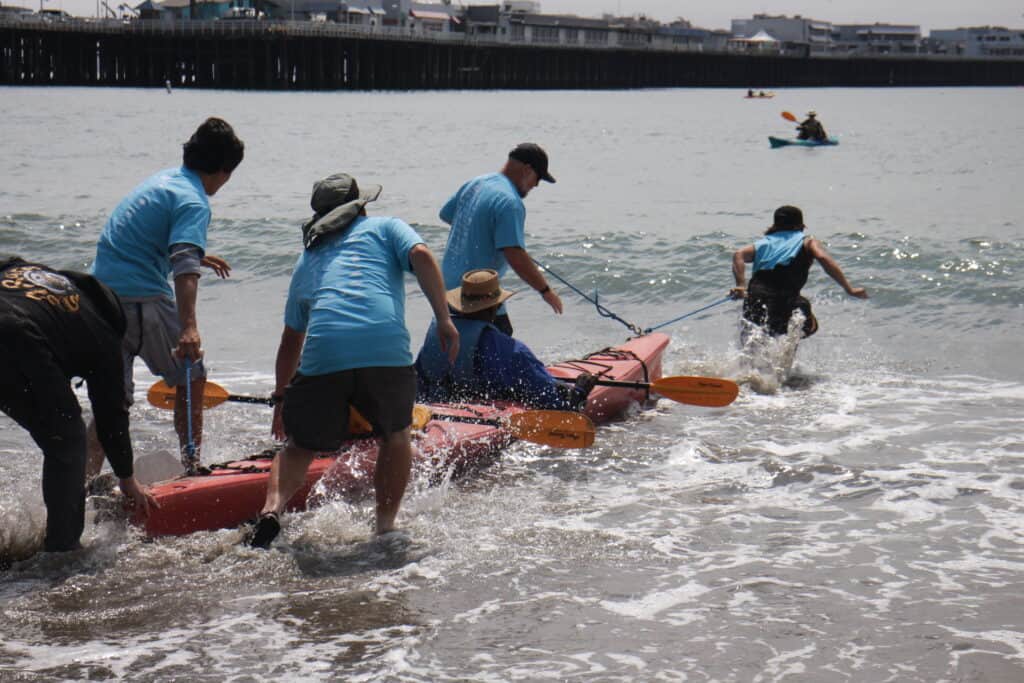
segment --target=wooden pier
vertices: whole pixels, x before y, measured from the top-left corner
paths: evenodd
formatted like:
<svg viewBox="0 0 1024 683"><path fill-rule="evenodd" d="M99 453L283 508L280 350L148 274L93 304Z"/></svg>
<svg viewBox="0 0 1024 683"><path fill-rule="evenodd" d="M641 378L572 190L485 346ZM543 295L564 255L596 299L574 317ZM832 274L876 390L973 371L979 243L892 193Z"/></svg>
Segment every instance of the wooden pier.
<svg viewBox="0 0 1024 683"><path fill-rule="evenodd" d="M949 57L781 57L657 49L565 47L477 40L459 33L417 35L383 27L373 28L307 22L223 21L166 22L76 19L63 21L27 20L23 18L0 21L0 85L156 87L198 88L284 90L551 89L593 89L659 87L724 87L991 86L1024 85L1024 60L968 59Z"/></svg>

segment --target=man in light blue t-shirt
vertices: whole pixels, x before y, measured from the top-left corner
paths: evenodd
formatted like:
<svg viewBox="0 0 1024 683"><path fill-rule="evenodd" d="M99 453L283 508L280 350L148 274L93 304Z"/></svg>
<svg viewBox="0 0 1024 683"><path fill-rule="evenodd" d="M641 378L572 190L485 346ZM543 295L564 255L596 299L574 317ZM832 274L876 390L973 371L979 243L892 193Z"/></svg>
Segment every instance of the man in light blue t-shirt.
<svg viewBox="0 0 1024 683"><path fill-rule="evenodd" d="M451 226L442 264L445 285L448 290L460 287L464 272L480 269L493 269L503 276L510 266L519 277L540 294L556 313L562 314L562 303L526 250L524 233L526 212L523 200L541 180L554 183L555 179L548 171L548 157L544 150L534 143L523 143L513 148L500 172L477 177L465 183L446 203L440 211L440 218ZM511 337L513 329L506 311L502 305L494 324Z"/></svg>
<svg viewBox="0 0 1024 683"><path fill-rule="evenodd" d="M348 435L348 409L355 408L370 424L380 439L374 474L377 534L392 531L410 473L412 456L411 427L417 382L405 319L405 273L413 273L432 308L442 348L453 361L458 352L459 338L449 314L441 272L432 254L415 230L397 218L365 216L365 204L375 200L382 189L377 184L361 191L355 179L346 174L335 174L316 183L311 201L315 215L303 228L304 248L292 276L284 317L285 325L277 354L273 434L288 441L274 462L264 507L247 543L266 549L281 530L278 517L303 482L315 452L337 450Z"/></svg>
<svg viewBox="0 0 1024 683"><path fill-rule="evenodd" d="M244 145L227 122L213 117L202 123L184 146L182 166L161 171L146 179L118 204L107 221L97 245L93 274L119 296L125 310L127 327L122 346L126 395L130 403L133 395L133 366L135 357L142 357L150 370L176 389L175 422L184 467L191 472L198 465L202 431L202 400L205 383L205 369L202 364L201 340L196 319L196 302L201 266L209 267L221 278L229 276L230 266L224 259L206 253L207 231L211 216L209 200L229 179L244 157ZM102 465L103 454L91 424L88 475L95 476ZM186 358L194 364L191 370L191 440L186 406ZM167 280L173 276L173 291Z"/></svg>

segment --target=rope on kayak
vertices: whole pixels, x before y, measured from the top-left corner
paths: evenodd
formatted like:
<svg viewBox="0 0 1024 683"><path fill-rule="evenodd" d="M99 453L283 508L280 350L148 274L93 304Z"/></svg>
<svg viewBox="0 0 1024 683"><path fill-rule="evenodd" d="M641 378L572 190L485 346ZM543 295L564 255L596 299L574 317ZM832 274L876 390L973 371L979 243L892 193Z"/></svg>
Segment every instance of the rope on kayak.
<svg viewBox="0 0 1024 683"><path fill-rule="evenodd" d="M728 296L713 303L678 317L655 326L647 328L641 332L645 335L663 327L670 325L697 314L727 302L733 300L731 296Z"/></svg>
<svg viewBox="0 0 1024 683"><path fill-rule="evenodd" d="M603 317L612 319L626 326L628 330L636 336L640 336L644 333L640 327L621 318L599 303L599 296L598 291L595 287L593 298L590 297L546 266L533 258L535 264L564 284L589 302L593 303L599 314Z"/></svg>

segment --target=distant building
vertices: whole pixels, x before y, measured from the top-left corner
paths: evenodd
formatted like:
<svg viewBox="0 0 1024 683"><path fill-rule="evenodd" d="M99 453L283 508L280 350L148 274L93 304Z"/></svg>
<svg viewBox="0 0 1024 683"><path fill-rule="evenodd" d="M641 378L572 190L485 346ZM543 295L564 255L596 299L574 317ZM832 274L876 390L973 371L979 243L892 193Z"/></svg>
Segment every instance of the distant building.
<svg viewBox="0 0 1024 683"><path fill-rule="evenodd" d="M223 18L231 14L233 8L252 8L251 0L164 0L158 3L144 2L134 8L142 18L159 18L166 21L187 20L214 20Z"/></svg>
<svg viewBox="0 0 1024 683"><path fill-rule="evenodd" d="M875 23L873 24L847 24L835 25L833 33L834 51L849 54L912 54L920 52L922 48L922 37L919 25L899 25Z"/></svg>
<svg viewBox="0 0 1024 683"><path fill-rule="evenodd" d="M731 23L732 39L750 39L762 32L780 42L779 51L787 54L818 55L831 52L833 43L833 28L832 23L803 17L799 14L792 17L755 14L751 19L733 19Z"/></svg>
<svg viewBox="0 0 1024 683"><path fill-rule="evenodd" d="M32 14L33 12L30 8L15 6L4 5L0 2L0 17L16 17L16 16Z"/></svg>
<svg viewBox="0 0 1024 683"><path fill-rule="evenodd" d="M693 27L689 22L677 21L665 26L661 26L656 30L655 43L657 47L668 49L701 51L710 50L723 50L730 35L724 31L716 32L701 28Z"/></svg>
<svg viewBox="0 0 1024 683"><path fill-rule="evenodd" d="M441 3L432 3L414 2L410 0L383 0L382 6L385 12L384 19L384 25L406 28L415 33L445 33L461 29L462 19L462 8L454 6L449 2Z"/></svg>
<svg viewBox="0 0 1024 683"><path fill-rule="evenodd" d="M1024 58L1024 29L1009 29L1002 27L990 27L986 26L940 30L932 30L926 43L930 52L976 58Z"/></svg>

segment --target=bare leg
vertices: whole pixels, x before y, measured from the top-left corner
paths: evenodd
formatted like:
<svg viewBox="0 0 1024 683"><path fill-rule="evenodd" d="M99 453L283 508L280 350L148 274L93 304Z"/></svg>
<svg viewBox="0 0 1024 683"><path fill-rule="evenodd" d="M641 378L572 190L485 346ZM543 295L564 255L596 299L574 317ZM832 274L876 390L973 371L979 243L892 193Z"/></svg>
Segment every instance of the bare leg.
<svg viewBox="0 0 1024 683"><path fill-rule="evenodd" d="M412 456L411 431L407 428L401 431L392 433L382 439L376 464L374 476L376 499L376 532L381 535L395 529L395 521L410 475Z"/></svg>
<svg viewBox="0 0 1024 683"><path fill-rule="evenodd" d="M272 464L266 499L261 514L270 513L282 514L289 501L305 482L307 471L314 455L313 451L301 448L289 441L284 448L274 459Z"/></svg>
<svg viewBox="0 0 1024 683"><path fill-rule="evenodd" d="M195 447L195 452L198 458L200 454L203 434L203 394L206 382L205 378L198 378L191 383L192 425L191 424L192 442ZM189 442L188 435L188 424L186 418L186 408L187 404L185 387L183 385L176 388L176 395L174 417L174 422L179 441L179 447L183 449Z"/></svg>
<svg viewBox="0 0 1024 683"><path fill-rule="evenodd" d="M86 474L86 482L99 474L104 463L105 455L103 448L99 441L98 436L96 431L95 420L91 419L87 427L86 440L87 455Z"/></svg>

